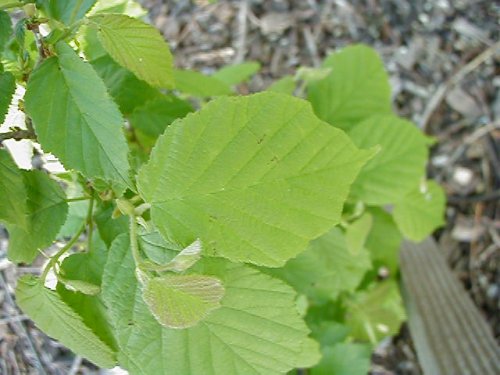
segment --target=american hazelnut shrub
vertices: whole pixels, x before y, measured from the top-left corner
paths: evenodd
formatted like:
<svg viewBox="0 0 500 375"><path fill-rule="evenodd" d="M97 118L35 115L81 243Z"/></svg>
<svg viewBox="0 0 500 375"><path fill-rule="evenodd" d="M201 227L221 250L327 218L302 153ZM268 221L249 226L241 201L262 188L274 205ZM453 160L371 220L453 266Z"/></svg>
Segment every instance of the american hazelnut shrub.
<svg viewBox="0 0 500 375"><path fill-rule="evenodd" d="M145 11L131 0L24 1L0 0L0 123L4 122L9 108L26 114L24 123L5 123L0 134L0 219L9 233L8 257L12 262L29 264L42 255L47 258L42 274L20 276L15 294L19 306L41 330L98 366L109 368L119 365L133 374L292 374L300 368L311 374L366 374L372 349L381 339L396 333L405 316L398 287L398 248L403 237L419 241L443 223L444 196L437 184L424 178L430 140L414 125L392 113L388 78L378 54L367 46L353 45L328 56L320 69L300 68L295 76L286 76L261 93L238 97L236 88L260 69L256 62L227 66L211 75L175 69L169 47L158 31L142 20ZM28 170L19 169L9 150L14 140L27 140L58 158L65 171L49 172L44 165ZM56 287L47 287L49 274L57 280ZM21 100L12 99L24 89Z"/></svg>

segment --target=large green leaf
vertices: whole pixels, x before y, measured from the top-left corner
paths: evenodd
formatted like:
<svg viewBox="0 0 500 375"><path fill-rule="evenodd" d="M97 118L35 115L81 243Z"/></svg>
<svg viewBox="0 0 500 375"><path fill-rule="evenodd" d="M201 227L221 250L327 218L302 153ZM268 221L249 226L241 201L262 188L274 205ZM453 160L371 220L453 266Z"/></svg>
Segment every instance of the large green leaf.
<svg viewBox="0 0 500 375"><path fill-rule="evenodd" d="M12 33L12 22L10 17L8 13L5 11L0 10L0 56L1 56L6 45ZM4 91L0 90L0 93Z"/></svg>
<svg viewBox="0 0 500 375"><path fill-rule="evenodd" d="M161 326L152 315L142 298L142 291L135 278L135 267L129 247L128 236L122 235L116 239L111 248L103 279L103 291L105 300L115 325L115 330L120 348L119 363L133 374L202 374L206 375L231 374L281 374L295 367L310 367L318 361L318 348L307 336L309 330L300 318L295 305L295 293L291 288L279 281L262 274L258 270L242 265L236 265L220 259L205 259L197 264L196 272L218 277L223 283L226 291L220 307L195 326L187 329L170 329Z"/></svg>
<svg viewBox="0 0 500 375"><path fill-rule="evenodd" d="M394 219L401 232L409 239L418 242L423 240L428 236L436 229L444 224L444 215L446 200L443 190L438 184L433 181L428 181L419 187L414 189L397 202L394 209Z"/></svg>
<svg viewBox="0 0 500 375"><path fill-rule="evenodd" d="M56 46L57 55L46 60L32 73L29 81L25 100L27 113L32 117L39 141L46 152L51 152L58 157L67 168L77 169L90 178L98 177L126 185L131 185L128 175L129 167L127 157L128 150L122 129L123 120L115 103L110 99L102 82L90 65L86 63L64 42L59 42Z"/></svg>
<svg viewBox="0 0 500 375"><path fill-rule="evenodd" d="M93 332L97 336L116 352L116 343L109 320L107 310L100 294L95 295L91 295L80 292L78 290L82 283L86 283L100 289L104 268L107 258L107 249L105 244L96 232L93 234L92 248L87 253L77 253L65 258L61 265L59 274L67 280L71 281L70 286L77 291L72 291L68 289L59 282L56 289L62 300L75 311L80 315L83 321Z"/></svg>
<svg viewBox="0 0 500 375"><path fill-rule="evenodd" d="M293 97L271 93L263 93L251 96L234 98L223 97L212 101L200 111L170 125L158 141L147 164L140 170L138 182L141 195L151 204L153 221L160 231L169 241L186 246L200 237L206 255L222 256L235 261L241 261L270 266L280 266L304 249L310 240L318 237L339 222L341 211L351 183L372 152L358 150L343 132L328 125L316 118L307 102Z"/></svg>
<svg viewBox="0 0 500 375"><path fill-rule="evenodd" d="M245 81L260 70L260 64L257 62L248 61L240 64L229 65L222 68L211 76L225 83L230 86L236 85Z"/></svg>
<svg viewBox="0 0 500 375"><path fill-rule="evenodd" d="M8 256L11 261L29 263L33 261L38 254L38 250L50 245L56 237L61 227L65 221L68 209L65 199L65 195L59 185L46 174L40 171L23 171L24 182L27 192L28 221L26 227L12 224L8 224L9 240Z"/></svg>
<svg viewBox="0 0 500 375"><path fill-rule="evenodd" d="M377 115L369 118L352 129L349 134L358 147L367 148L377 145L381 147L380 152L364 166L352 187L351 193L354 198L359 199L368 204L379 205L394 203L415 187L424 174L428 155L428 140L414 124L392 115Z"/></svg>
<svg viewBox="0 0 500 375"><path fill-rule="evenodd" d="M152 313L160 324L169 328L188 328L195 325L212 311L220 307L220 301L224 294L224 288L219 279L211 276L201 275L177 275L172 274L149 279L144 285L143 298Z"/></svg>
<svg viewBox="0 0 500 375"><path fill-rule="evenodd" d="M114 351L98 338L84 323L79 315L67 305L63 302L57 293L44 287L36 277L25 275L18 280L18 285L16 291L16 300L21 309L35 322L38 327L50 336L62 342L65 346L93 362L102 367L110 368L114 366L116 362Z"/></svg>
<svg viewBox="0 0 500 375"><path fill-rule="evenodd" d="M0 73L0 126L4 121L7 113L15 91L15 77L9 72Z"/></svg>
<svg viewBox="0 0 500 375"><path fill-rule="evenodd" d="M85 16L85 15L92 7L96 2L96 0L67 0L63 1L57 0L36 0L37 7L41 9L46 13L48 17L55 19L69 25Z"/></svg>
<svg viewBox="0 0 500 375"><path fill-rule="evenodd" d="M316 302L324 302L329 299L334 299L343 291L353 292L361 282L366 271L371 268L370 255L363 247L356 252L350 251L345 234L338 228L334 228L330 232L311 242L307 250L292 259L282 268L270 270L271 274L278 276L294 287L299 292L305 294Z"/></svg>
<svg viewBox="0 0 500 375"><path fill-rule="evenodd" d="M176 89L185 94L201 97L209 97L214 96L229 95L233 93L231 86L222 81L217 79L212 76L208 76L199 72L190 70L176 70L174 72L175 85Z"/></svg>
<svg viewBox="0 0 500 375"><path fill-rule="evenodd" d="M99 38L103 46L114 60L124 67L130 70L139 78L154 86L158 87L169 88L173 87L173 59L167 44L157 29L139 20L125 15L109 14L110 15L95 16L91 19L97 24Z"/></svg>
<svg viewBox="0 0 500 375"><path fill-rule="evenodd" d="M348 129L371 115L391 112L390 89L389 80L379 56L373 49L363 45L355 45L344 48L340 51L329 56L323 63L323 68L331 68L331 73L323 80L312 82L308 87L308 99L312 104L316 114L322 119L337 127Z"/></svg>
<svg viewBox="0 0 500 375"><path fill-rule="evenodd" d="M383 338L397 333L406 316L404 308L396 281L388 280L381 283L375 284L367 290L358 293L346 302L347 306L346 323L351 329L351 336L357 340L368 341L375 345Z"/></svg>
<svg viewBox="0 0 500 375"><path fill-rule="evenodd" d="M310 370L310 375L365 375L369 372L371 360L371 350L369 345L352 343L343 343L332 346L328 346L322 349L322 353L323 357L319 364Z"/></svg>
<svg viewBox="0 0 500 375"><path fill-rule="evenodd" d="M25 228L27 224L27 219L26 215L28 214L27 201L27 193L24 184L22 172L21 172L12 159L8 151L0 149L0 195L3 199L0 199L0 221L2 221L17 225L23 228Z"/></svg>

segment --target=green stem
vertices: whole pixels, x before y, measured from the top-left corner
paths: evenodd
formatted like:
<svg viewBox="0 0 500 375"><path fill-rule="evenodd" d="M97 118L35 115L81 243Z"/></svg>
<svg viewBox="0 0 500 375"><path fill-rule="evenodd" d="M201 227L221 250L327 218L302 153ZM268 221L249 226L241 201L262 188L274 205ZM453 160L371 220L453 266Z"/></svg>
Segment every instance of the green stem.
<svg viewBox="0 0 500 375"><path fill-rule="evenodd" d="M91 193L87 215L86 222L88 224L87 243L87 252L90 252L92 245L93 224L93 218L94 198L94 191L91 192Z"/></svg>
<svg viewBox="0 0 500 375"><path fill-rule="evenodd" d="M83 197L67 198L65 201L68 203L80 201L89 200L92 198L88 196L81 196Z"/></svg>
<svg viewBox="0 0 500 375"><path fill-rule="evenodd" d="M81 235L84 231L87 223L83 223L79 230L77 232L64 247L59 250L56 254L52 256L49 262L45 268L41 276L41 280L43 284L44 283L51 268L53 268L61 256L73 247L73 246L78 240Z"/></svg>
<svg viewBox="0 0 500 375"><path fill-rule="evenodd" d="M134 215L129 215L129 227L130 243L132 251L132 254L137 267L141 268L142 264L142 261L140 255L137 237L137 226L136 219Z"/></svg>

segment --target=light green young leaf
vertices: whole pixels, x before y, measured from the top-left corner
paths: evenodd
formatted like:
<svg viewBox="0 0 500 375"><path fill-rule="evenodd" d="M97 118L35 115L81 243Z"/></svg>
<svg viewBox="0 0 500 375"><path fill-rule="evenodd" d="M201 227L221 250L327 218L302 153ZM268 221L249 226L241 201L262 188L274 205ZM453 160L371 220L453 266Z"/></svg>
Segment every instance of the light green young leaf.
<svg viewBox="0 0 500 375"><path fill-rule="evenodd" d="M224 288L219 279L214 277L202 275L167 275L160 277L152 278L144 285L143 296L145 302L149 307L151 312L158 322L163 326L169 328L185 329L196 325L210 313L220 307L220 302L224 294Z"/></svg>
<svg viewBox="0 0 500 375"><path fill-rule="evenodd" d="M297 71L295 77L296 81L300 80L307 84L327 78L331 72L331 68L326 67L320 68L300 67Z"/></svg>
<svg viewBox="0 0 500 375"><path fill-rule="evenodd" d="M443 190L438 184L433 181L428 181L424 184L421 184L419 188L413 190L396 203L393 214L395 222L405 237L416 242L422 241L436 229L444 224L444 214L446 203L446 198Z"/></svg>
<svg viewBox="0 0 500 375"><path fill-rule="evenodd" d="M62 283L58 283L56 288L57 292L63 301L81 316L84 323L105 343L116 352L117 348L107 310L102 300L102 296L99 292L94 295L82 293L86 290L73 291L66 288ZM107 258L107 250L106 245L97 233L93 233L91 252L73 254L65 258L60 268L60 275L80 282L89 284L100 289L104 268Z"/></svg>
<svg viewBox="0 0 500 375"><path fill-rule="evenodd" d="M25 275L18 280L18 285L16 291L16 300L21 309L35 322L38 327L50 336L58 340L70 349L88 359L101 367L110 368L116 364L115 353L103 342L85 325L80 316L61 300L57 293L44 287L36 277Z"/></svg>
<svg viewBox="0 0 500 375"><path fill-rule="evenodd" d="M23 178L27 193L27 224L25 228L14 224L8 224L9 240L8 256L11 261L19 263L21 262L28 263L32 262L38 254L38 250L50 245L56 237L61 227L65 221L68 209L66 201L66 197L60 186L46 174L40 171L23 171Z"/></svg>
<svg viewBox="0 0 500 375"><path fill-rule="evenodd" d="M217 79L221 81L230 86L237 85L249 79L253 75L259 71L261 66L258 62L248 61L243 63L238 64L228 65L222 68L213 74L212 77Z"/></svg>
<svg viewBox="0 0 500 375"><path fill-rule="evenodd" d="M16 87L15 81L15 77L9 72L0 73L0 126L4 121L7 113Z"/></svg>
<svg viewBox="0 0 500 375"><path fill-rule="evenodd" d="M200 97L206 97L226 95L231 95L233 92L230 86L222 81L217 79L212 76L208 76L196 71L188 70L181 70L175 69L173 73L175 81L175 88L182 93Z"/></svg>
<svg viewBox="0 0 500 375"><path fill-rule="evenodd" d="M315 301L320 303L330 299L335 299L343 291L354 292L362 280L364 275L371 267L369 252L362 248L356 253L351 253L347 243L345 234L338 228L334 228L330 232L311 242L307 250L287 262L283 268L268 270L272 275L280 277L292 286L300 293L305 294Z"/></svg>
<svg viewBox="0 0 500 375"><path fill-rule="evenodd" d="M323 358L319 364L310 370L310 375L365 375L369 372L372 352L369 345L352 343L341 343L336 345L324 347L322 351Z"/></svg>
<svg viewBox="0 0 500 375"><path fill-rule="evenodd" d="M109 14L110 15L95 16L91 18L97 25L99 39L106 50L115 61L132 72L139 78L156 87L169 88L173 88L173 59L167 44L157 29L152 26L134 18L125 15Z"/></svg>
<svg viewBox="0 0 500 375"><path fill-rule="evenodd" d="M27 219L26 215L28 214L27 201L27 193L24 184L22 172L21 172L12 159L8 151L0 149L0 198L0 221L1 221L16 225L22 228L26 228L27 224Z"/></svg>
<svg viewBox="0 0 500 375"><path fill-rule="evenodd" d="M396 202L416 186L424 174L428 155L427 139L415 125L405 120L392 115L377 115L371 117L354 127L349 134L358 147L365 148L380 145L380 152L364 166L354 183L351 190L352 197L371 205L382 205Z"/></svg>
<svg viewBox="0 0 500 375"><path fill-rule="evenodd" d="M96 0L68 0L64 1L56 0L37 0L36 3L38 8L44 11L47 16L62 22L67 25L70 25L74 22L84 17L85 15L92 7L96 2Z"/></svg>
<svg viewBox="0 0 500 375"><path fill-rule="evenodd" d="M351 336L355 339L364 341L368 341L375 345L383 338L397 333L401 324L406 318L405 311L399 291L397 283L391 280L388 280L381 283L374 284L371 289L357 293L352 299L346 302L347 306L346 324L351 328Z"/></svg>
<svg viewBox="0 0 500 375"><path fill-rule="evenodd" d="M31 74L25 99L27 112L33 120L39 141L46 152L53 152L67 168L77 169L90 178L101 178L130 186L131 184L128 174L129 167L127 157L128 150L122 129L123 120L115 103L110 99L102 82L90 65L86 63L64 42L59 42L56 46L57 55L46 60Z"/></svg>
<svg viewBox="0 0 500 375"><path fill-rule="evenodd" d="M0 56L1 56L6 45L13 31L12 26L12 22L10 17L9 14L5 11L0 10ZM1 89L0 90L0 95L5 90ZM0 123L2 122L1 120Z"/></svg>
<svg viewBox="0 0 500 375"><path fill-rule="evenodd" d="M164 262L160 261L161 265L157 264L159 270L166 271L181 272L185 271L194 265L201 257L202 246L200 241L197 240L185 248L173 257L170 261ZM145 242L148 241L148 236L155 232L143 235L141 238L140 244L145 245L149 252L151 252L151 242ZM162 248L162 252L169 253L176 250L169 249L165 252L165 245L169 245L163 240L161 244ZM168 254L164 254L164 256L168 256Z"/></svg>
<svg viewBox="0 0 500 375"><path fill-rule="evenodd" d="M266 90L267 91L268 91L285 94L289 95L293 95L293 91L294 92L296 87L296 83L294 79L294 77L287 75L276 81L271 84Z"/></svg>
<svg viewBox="0 0 500 375"><path fill-rule="evenodd" d="M104 55L90 62L94 69L104 82L107 88L109 93L120 108L121 112L125 114L130 114L137 108L161 96L160 92L143 81L139 79L129 71L123 68L118 64L108 55Z"/></svg>
<svg viewBox="0 0 500 375"><path fill-rule="evenodd" d="M67 279L59 275L58 280L61 282L67 287L74 290L78 292L80 292L86 295L95 295L99 294L101 290L100 286L81 280L77 280Z"/></svg>
<svg viewBox="0 0 500 375"><path fill-rule="evenodd" d="M255 95L235 98L222 97L212 101L200 111L170 125L158 141L147 164L140 170L138 182L141 195L151 206L152 221L168 241L186 246L198 238L203 242L205 255L223 256L231 260L247 262L274 267L282 265L305 248L310 240L324 233L338 222L349 187L361 167L372 155L372 151L359 151L342 131L329 126L315 117L308 103L293 97L271 93L263 93Z"/></svg>
<svg viewBox="0 0 500 375"><path fill-rule="evenodd" d="M130 122L133 128L154 139L161 135L165 131L166 127L172 123L176 119L184 117L193 110L192 106L187 102L172 95L170 96L161 96L147 102L140 107L136 108L130 117Z"/></svg>
<svg viewBox="0 0 500 375"><path fill-rule="evenodd" d="M243 265L235 265L221 259L205 259L197 264L196 272L219 278L223 283L226 291L219 308L211 313L196 326L181 330L162 327L150 312L142 297L142 292L135 277L135 265L129 249L128 235L118 236L111 248L103 279L103 294L114 324L120 349L119 363L132 374L201 374L208 375L231 374L281 374L296 367L310 367L318 361L318 347L307 337L308 329L299 316L294 302L296 295L290 287L261 273L257 270Z"/></svg>
<svg viewBox="0 0 500 375"><path fill-rule="evenodd" d="M399 250L402 240L402 236L397 227L392 216L380 208L372 208L368 211L373 218L373 225L366 242L366 247L369 251L375 267L386 267L389 271L391 276L395 276L399 269Z"/></svg>
<svg viewBox="0 0 500 375"><path fill-rule="evenodd" d="M323 63L323 68L331 68L331 73L323 80L312 82L308 88L308 99L312 104L316 114L322 119L335 126L344 129L349 129L354 125L374 114L387 114L391 113L390 87L388 77L384 69L383 64L376 51L364 45L354 45L345 48L329 56Z"/></svg>

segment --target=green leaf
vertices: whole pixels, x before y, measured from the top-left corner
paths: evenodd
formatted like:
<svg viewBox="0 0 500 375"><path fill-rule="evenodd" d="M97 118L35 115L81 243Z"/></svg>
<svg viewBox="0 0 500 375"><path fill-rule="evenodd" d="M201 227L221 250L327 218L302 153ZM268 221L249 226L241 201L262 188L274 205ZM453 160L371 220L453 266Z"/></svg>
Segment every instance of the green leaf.
<svg viewBox="0 0 500 375"><path fill-rule="evenodd" d="M283 268L270 270L271 274L280 277L292 286L300 293L306 294L315 302L322 303L329 299L335 299L343 291L354 292L362 280L364 275L371 267L369 252L362 248L356 253L350 252L345 234L338 228L334 228L330 232L311 242L307 250L287 262Z"/></svg>
<svg viewBox="0 0 500 375"><path fill-rule="evenodd" d="M0 56L1 56L5 47L7 43L10 38L13 31L12 27L12 23L11 19L9 15L6 11L1 11L0 9ZM3 93L3 88L0 92L1 93ZM1 120L0 123L2 122Z"/></svg>
<svg viewBox="0 0 500 375"><path fill-rule="evenodd" d="M193 110L192 106L186 101L179 99L172 95L170 96L161 96L147 102L140 107L136 108L130 117L130 122L133 128L138 130L150 137L155 139L165 131L166 127L172 123L176 119L184 117Z"/></svg>
<svg viewBox="0 0 500 375"><path fill-rule="evenodd" d="M391 114L391 102L389 81L381 60L376 51L364 45L355 45L344 48L340 51L329 56L323 63L323 68L331 68L331 73L323 80L312 82L308 87L308 99L312 104L315 112L320 118L337 127L344 129L349 129L354 125L374 114Z"/></svg>
<svg viewBox="0 0 500 375"><path fill-rule="evenodd" d="M350 330L348 327L338 322L329 320L322 320L318 323L314 324L309 324L312 332L311 336L317 340L320 343L321 347L332 346L342 342L347 338Z"/></svg>
<svg viewBox="0 0 500 375"><path fill-rule="evenodd" d="M91 10L90 14L103 14L107 13L116 14L125 14L132 17L142 17L147 15L147 11L138 3L132 0L98 0L96 5Z"/></svg>
<svg viewBox="0 0 500 375"><path fill-rule="evenodd" d="M173 73L175 81L175 88L181 92L187 94L200 97L206 97L227 95L231 95L233 92L230 86L222 81L217 79L212 76L208 76L196 71L188 70L181 70L175 69Z"/></svg>
<svg viewBox="0 0 500 375"><path fill-rule="evenodd" d="M155 249L161 246L161 251L162 255L158 256L157 251L153 250L153 259L161 258L161 260L155 264L150 262L147 262L152 270L182 272L192 267L201 257L201 253L202 249L201 242L197 240L179 252L169 244L161 238L158 232L155 232L143 234L139 242L139 246L143 246L146 253L151 253L152 247ZM151 243L151 238L147 238L153 234L158 234L152 240L156 242L159 236L161 243ZM173 251L177 253L172 258L170 255ZM167 256L171 260L164 261ZM169 250L165 252L165 248Z"/></svg>
<svg viewBox="0 0 500 375"><path fill-rule="evenodd" d="M115 353L104 343L85 325L80 316L61 300L57 293L51 290L46 288L41 284L40 280L33 276L24 275L18 280L18 284L16 290L16 300L19 306L35 323L38 327L50 336L58 340L70 349L88 359L101 367L110 368L116 364Z"/></svg>
<svg viewBox="0 0 500 375"><path fill-rule="evenodd" d="M211 312L220 307L220 302L224 294L224 288L219 279L213 277L202 275L167 275L148 280L144 286L143 295L144 301L149 307L151 312L159 323L168 328L188 328L194 326L207 316Z"/></svg>
<svg viewBox="0 0 500 375"><path fill-rule="evenodd" d="M84 323L105 343L116 352L117 348L116 343L109 320L108 313L101 296L99 292L93 295L82 293L87 290L74 291L68 290L62 283L58 283L56 289L62 300L81 316ZM97 291L96 287L100 288L102 280L102 276L107 258L107 249L105 244L95 232L92 239L92 248L86 253L77 253L65 258L61 265L60 269L59 282L62 274L73 281L79 281L80 286L84 283L94 286L94 290Z"/></svg>
<svg viewBox="0 0 500 375"><path fill-rule="evenodd" d="M373 218L373 225L366 242L366 248L370 251L371 257L375 267L386 267L389 271L391 276L395 276L399 269L399 250L402 240L402 236L397 227L391 215L380 208L372 208L368 211Z"/></svg>
<svg viewBox="0 0 500 375"><path fill-rule="evenodd" d="M377 145L381 147L380 152L364 166L352 187L351 194L353 198L361 200L367 204L374 205L382 205L396 202L416 186L424 174L428 155L427 139L415 125L407 121L392 115L377 115L369 118L352 129L349 134L358 147L365 148Z"/></svg>
<svg viewBox="0 0 500 375"><path fill-rule="evenodd" d="M99 294L101 290L100 286L80 280L77 280L67 279L59 275L58 280L61 282L67 287L74 290L82 293L88 295L95 295Z"/></svg>
<svg viewBox="0 0 500 375"><path fill-rule="evenodd" d="M99 39L106 50L115 61L132 72L139 78L156 87L169 88L173 87L173 59L166 42L157 29L139 20L125 15L109 14L110 15L95 16L91 19L97 24Z"/></svg>
<svg viewBox="0 0 500 375"><path fill-rule="evenodd" d="M276 81L269 86L266 90L267 91L268 91L285 94L292 95L295 90L296 86L296 83L294 77L292 76L287 75Z"/></svg>
<svg viewBox="0 0 500 375"><path fill-rule="evenodd" d="M31 74L25 99L27 112L33 120L38 139L46 152L52 152L68 168L77 169L90 178L101 178L130 186L131 184L128 174L127 146L122 129L123 120L117 106L109 97L103 83L92 68L86 63L64 42L59 42L56 46L57 55L46 60Z"/></svg>
<svg viewBox="0 0 500 375"><path fill-rule="evenodd" d="M26 228L27 222L27 218L26 216L28 212L27 203L27 193L24 184L22 173L16 165L7 150L0 149L0 196L3 197L0 201L0 221L6 222L11 224L15 224L22 228Z"/></svg>
<svg viewBox="0 0 500 375"><path fill-rule="evenodd" d="M91 65L104 82L110 95L119 106L122 113L129 114L133 112L135 108L145 105L148 101L153 100L161 96L160 92L143 81L139 80L136 76L116 63L108 54L95 60L91 61Z"/></svg>
<svg viewBox="0 0 500 375"><path fill-rule="evenodd" d="M373 152L358 150L342 131L329 126L316 118L307 102L293 97L271 93L263 93L247 97L221 98L212 101L198 112L172 124L159 139L151 155L150 161L141 168L138 180L140 192L144 199L152 205L151 214L154 223L167 240L185 246L200 238L203 244L205 255L223 256L234 261L241 261L274 267L282 265L305 248L310 240L324 233L338 222L349 187L361 167Z"/></svg>
<svg viewBox="0 0 500 375"><path fill-rule="evenodd" d="M22 2L14 0L0 0L0 9L7 9L15 7L20 7L24 5Z"/></svg>
<svg viewBox="0 0 500 375"><path fill-rule="evenodd" d="M360 218L349 225L346 229L345 237L346 243L348 249L351 254L356 254L363 250L366 240L372 226L373 221L371 215L367 214L363 214Z"/></svg>
<svg viewBox="0 0 500 375"><path fill-rule="evenodd" d="M120 348L119 363L133 374L202 374L206 375L227 374L281 374L295 367L306 367L314 365L318 359L317 346L307 337L308 329L299 316L294 301L296 296L293 290L282 282L271 278L250 267L232 264L221 259L206 259L197 264L197 272L219 278L223 283L226 291L219 308L194 327L179 330L162 327L153 316L142 298L142 293L134 275L135 267L129 248L128 235L121 235L113 242L103 278L103 289L104 297L114 323Z"/></svg>
<svg viewBox="0 0 500 375"><path fill-rule="evenodd" d="M115 207L112 203L108 202L104 202L94 217L100 237L102 238L105 243L107 247L110 247L114 239L120 234L128 231L129 225L127 217L123 216L115 218L112 217Z"/></svg>
<svg viewBox="0 0 500 375"><path fill-rule="evenodd" d="M0 126L4 121L7 113L15 91L16 86L15 81L15 77L9 72L0 73Z"/></svg>
<svg viewBox="0 0 500 375"><path fill-rule="evenodd" d="M310 375L367 375L370 369L371 359L371 350L368 345L351 343L342 343L332 346L328 346L322 349L323 358L319 364L310 370Z"/></svg>
<svg viewBox="0 0 500 375"><path fill-rule="evenodd" d="M424 184L421 184L419 188L413 190L396 203L393 214L395 222L405 237L413 241L418 242L422 241L436 229L444 224L444 214L446 203L446 198L443 190L438 184L433 181L428 181Z"/></svg>
<svg viewBox="0 0 500 375"><path fill-rule="evenodd" d="M230 86L237 85L249 79L253 75L257 73L260 69L261 65L257 62L248 61L243 63L238 64L228 65L222 68L211 76L221 81Z"/></svg>
<svg viewBox="0 0 500 375"><path fill-rule="evenodd" d="M38 254L38 250L50 245L56 237L61 227L65 221L68 209L65 195L60 186L46 174L40 171L23 171L24 184L27 190L27 200L28 214L26 227L22 227L14 224L8 224L7 227L9 234L9 243L8 256L11 261L19 263L21 262L28 263L32 262Z"/></svg>
<svg viewBox="0 0 500 375"><path fill-rule="evenodd" d="M364 341L368 341L375 345L385 337L396 334L399 330L401 323L406 319L406 315L399 291L397 283L391 280L388 280L381 283L375 284L369 290L360 292L353 296L351 300L347 301L347 313L345 322L351 329L351 336L355 339Z"/></svg>
<svg viewBox="0 0 500 375"><path fill-rule="evenodd" d="M74 22L84 17L85 15L92 7L96 2L96 0L68 0L64 1L56 0L37 0L36 3L38 8L44 11L49 18L52 18L62 22L67 25L70 25Z"/></svg>

